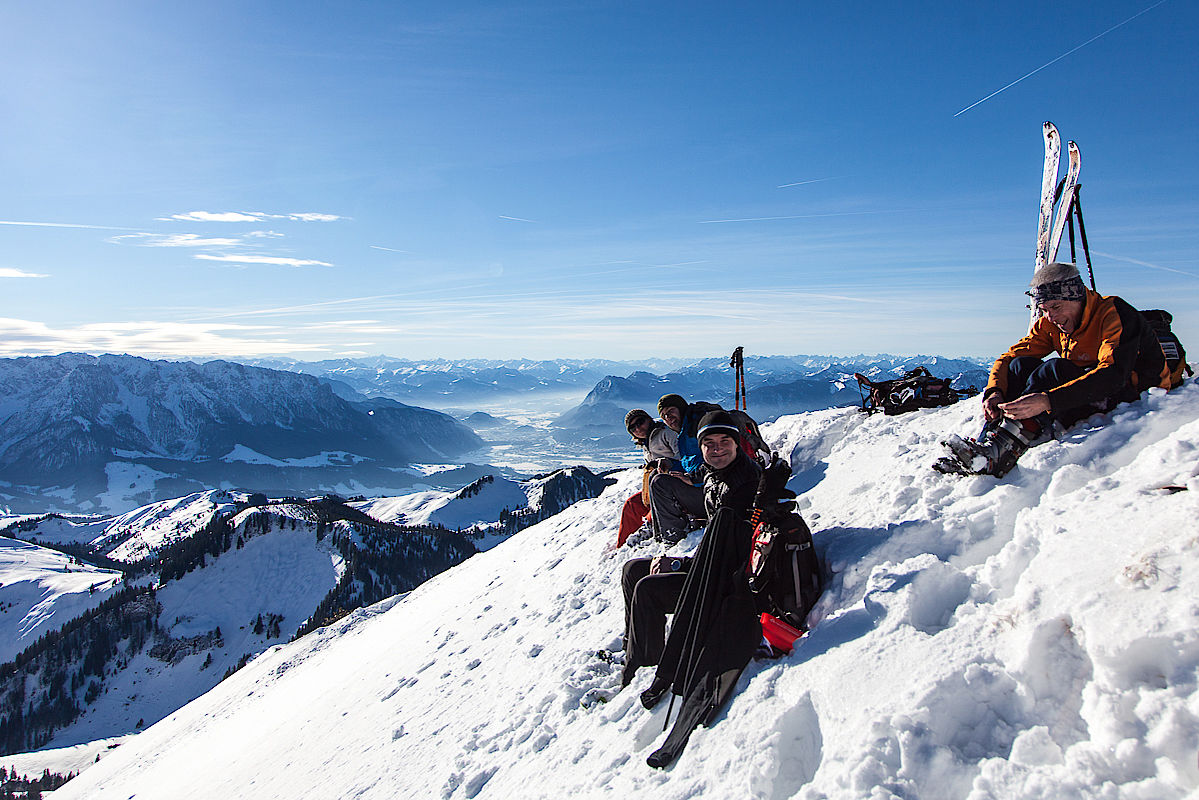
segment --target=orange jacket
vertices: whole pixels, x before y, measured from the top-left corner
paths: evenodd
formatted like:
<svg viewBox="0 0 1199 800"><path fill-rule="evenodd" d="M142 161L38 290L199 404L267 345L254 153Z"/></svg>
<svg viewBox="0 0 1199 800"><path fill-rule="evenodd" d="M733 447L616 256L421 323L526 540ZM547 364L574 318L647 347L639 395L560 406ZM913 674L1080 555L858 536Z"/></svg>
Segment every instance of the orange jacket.
<svg viewBox="0 0 1199 800"><path fill-rule="evenodd" d="M1006 400L1016 399L1007 395L1008 364L1015 358L1025 356L1044 357L1054 352L1088 371L1081 377L1048 391L1052 411L1058 412L1113 397L1127 401L1151 386L1170 387L1169 372L1160 346L1151 328L1137 310L1117 296L1102 296L1088 288L1080 326L1073 334L1066 334L1044 316L1038 318L1028 333L997 360L992 367L986 393L1001 391Z"/></svg>

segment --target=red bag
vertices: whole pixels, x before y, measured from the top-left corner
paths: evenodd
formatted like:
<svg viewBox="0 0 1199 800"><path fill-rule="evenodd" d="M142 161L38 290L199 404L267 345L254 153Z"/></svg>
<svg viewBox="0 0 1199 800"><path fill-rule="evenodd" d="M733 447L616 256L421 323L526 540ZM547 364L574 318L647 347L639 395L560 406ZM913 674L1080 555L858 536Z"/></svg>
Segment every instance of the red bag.
<svg viewBox="0 0 1199 800"><path fill-rule="evenodd" d="M793 648L795 642L804 636L806 632L792 626L764 611L761 615L761 623L764 636L773 647L781 651L789 653Z"/></svg>

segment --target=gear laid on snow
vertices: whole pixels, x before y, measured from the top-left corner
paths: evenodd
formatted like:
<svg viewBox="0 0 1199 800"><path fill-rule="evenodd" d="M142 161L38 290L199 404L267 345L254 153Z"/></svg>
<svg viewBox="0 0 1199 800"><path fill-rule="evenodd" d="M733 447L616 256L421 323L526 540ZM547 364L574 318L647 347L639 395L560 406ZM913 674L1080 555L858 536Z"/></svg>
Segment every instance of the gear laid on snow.
<svg viewBox="0 0 1199 800"><path fill-rule="evenodd" d="M855 373L862 401L860 410L868 414L881 410L887 415L895 415L923 408L943 407L955 403L962 398L978 391L973 387L960 391L953 388L951 379L934 377L926 367L920 366L906 372L902 378L875 382L860 373Z"/></svg>

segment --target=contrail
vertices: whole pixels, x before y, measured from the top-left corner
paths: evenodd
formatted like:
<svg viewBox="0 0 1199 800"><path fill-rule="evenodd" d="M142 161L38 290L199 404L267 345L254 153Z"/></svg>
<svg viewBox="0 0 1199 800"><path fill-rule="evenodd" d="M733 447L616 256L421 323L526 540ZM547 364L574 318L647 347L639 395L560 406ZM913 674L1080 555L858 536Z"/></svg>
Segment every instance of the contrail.
<svg viewBox="0 0 1199 800"><path fill-rule="evenodd" d="M411 254L411 251L404 250L380 246L370 245L369 244L368 248L391 252L405 254Z"/></svg>
<svg viewBox="0 0 1199 800"><path fill-rule="evenodd" d="M515 216L499 215L499 218L514 221L532 223L536 224L536 221L534 220L516 217Z"/></svg>
<svg viewBox="0 0 1199 800"><path fill-rule="evenodd" d="M1163 266L1140 260L1125 257L1113 254L1093 250L1091 252L1097 255L1132 264L1188 276L1191 277L1199 277L1195 273Z"/></svg>
<svg viewBox="0 0 1199 800"><path fill-rule="evenodd" d="M952 116L956 117L990 99L1013 86L1072 54L1100 38L1125 25L1138 17L1163 4L1167 0L1157 0L1159 1L1097 35L1032 71L959 111Z"/></svg>
<svg viewBox="0 0 1199 800"><path fill-rule="evenodd" d="M40 222L18 221L4 221L0 220L0 225L38 227L63 228L88 229L101 230L128 231L139 230L135 228L90 225L84 224L62 223Z"/></svg>
<svg viewBox="0 0 1199 800"><path fill-rule="evenodd" d="M786 188L808 184L833 180L838 179L834 177L830 177L828 178L812 179L790 183L780 185L775 188Z"/></svg>

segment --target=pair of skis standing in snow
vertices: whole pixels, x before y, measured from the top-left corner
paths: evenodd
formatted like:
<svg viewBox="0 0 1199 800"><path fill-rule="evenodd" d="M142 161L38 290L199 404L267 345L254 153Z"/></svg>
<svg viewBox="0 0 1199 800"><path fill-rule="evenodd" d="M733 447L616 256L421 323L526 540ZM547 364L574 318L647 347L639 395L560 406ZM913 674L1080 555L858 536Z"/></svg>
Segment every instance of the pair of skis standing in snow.
<svg viewBox="0 0 1199 800"><path fill-rule="evenodd" d="M1072 260L1075 254L1074 221L1076 217L1089 270L1090 259L1079 199L1080 148L1072 141L1068 143L1069 163L1066 177L1058 184L1060 137L1052 122L1044 122L1045 157L1035 271L1030 287L1032 317L1029 332L993 364L983 398L985 425L975 440L953 435L943 443L951 453L935 462L934 469L944 473L1006 475L1028 448L1051 440L1073 424L1093 414L1110 411L1117 403L1132 401L1149 388L1158 386L1169 389L1181 383L1183 369L1189 370L1180 344L1169 330L1170 314L1162 311L1139 312L1118 296L1102 296L1095 290L1093 272L1089 290L1073 262L1055 261L1064 231L1069 228ZM1054 210L1060 197L1061 205L1054 220ZM1045 359L1053 352L1060 358Z"/></svg>

